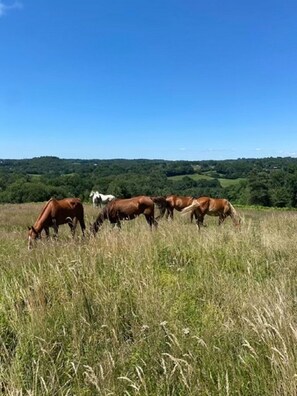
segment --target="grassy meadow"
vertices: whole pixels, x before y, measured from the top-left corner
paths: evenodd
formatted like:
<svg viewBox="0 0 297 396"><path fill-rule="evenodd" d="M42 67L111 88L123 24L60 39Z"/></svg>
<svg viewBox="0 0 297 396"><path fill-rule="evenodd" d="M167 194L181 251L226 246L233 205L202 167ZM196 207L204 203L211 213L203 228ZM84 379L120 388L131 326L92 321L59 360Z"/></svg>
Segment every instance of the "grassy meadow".
<svg viewBox="0 0 297 396"><path fill-rule="evenodd" d="M297 395L297 212L286 211L239 209L244 221L240 229L235 229L229 219L221 226L217 227L217 219L205 217L207 227L198 232L188 218L177 214L173 223L160 219L158 231L150 232L143 217L124 223L121 230L113 229L107 223L95 238L88 236L82 241L79 226L75 240L71 239L68 226L61 226L58 241L42 239L31 252L27 250L27 226L33 224L43 205L39 204L7 205L0 206L0 395L125 395L176 396L221 395L280 396ZM86 204L87 223L93 220L98 211Z"/></svg>
<svg viewBox="0 0 297 396"><path fill-rule="evenodd" d="M186 176L196 181L201 180L213 180L214 178L206 174L202 174L194 173L196 174L182 175L178 175L169 177L168 179L175 180L181 180ZM242 178L232 179L221 178L216 179L218 180L223 188L238 184L240 181L244 181L246 179Z"/></svg>

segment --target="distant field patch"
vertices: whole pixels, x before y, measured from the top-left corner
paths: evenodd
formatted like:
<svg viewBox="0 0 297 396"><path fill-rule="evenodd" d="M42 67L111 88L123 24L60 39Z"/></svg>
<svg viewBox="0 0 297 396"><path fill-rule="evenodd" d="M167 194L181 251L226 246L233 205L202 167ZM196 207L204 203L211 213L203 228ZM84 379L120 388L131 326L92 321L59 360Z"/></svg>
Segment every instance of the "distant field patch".
<svg viewBox="0 0 297 396"><path fill-rule="evenodd" d="M244 178L230 179L220 178L218 179L223 188L237 184L242 181L247 180Z"/></svg>
<svg viewBox="0 0 297 396"><path fill-rule="evenodd" d="M185 177L189 177L194 180L212 180L213 178L207 175L199 174L191 174L187 175L178 175L170 177L169 178L169 179L174 180L181 180Z"/></svg>
<svg viewBox="0 0 297 396"><path fill-rule="evenodd" d="M168 178L171 180L181 180L185 177L187 176L196 181L201 180L213 180L214 178L210 176L202 174L193 174L189 175L178 175L170 177ZM229 179L223 178L219 178L216 180L218 180L223 188L233 185L245 180L245 178Z"/></svg>

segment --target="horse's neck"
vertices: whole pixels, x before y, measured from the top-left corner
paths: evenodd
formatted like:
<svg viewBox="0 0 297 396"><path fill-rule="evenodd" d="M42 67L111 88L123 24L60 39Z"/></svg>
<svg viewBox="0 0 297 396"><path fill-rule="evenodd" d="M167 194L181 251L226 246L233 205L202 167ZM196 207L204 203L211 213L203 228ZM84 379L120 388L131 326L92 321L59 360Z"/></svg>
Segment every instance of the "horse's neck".
<svg viewBox="0 0 297 396"><path fill-rule="evenodd" d="M44 225L49 216L50 216L51 208L49 204L52 201L50 200L46 205L45 207L37 219L33 226L34 228L38 233L41 232L44 227Z"/></svg>
<svg viewBox="0 0 297 396"><path fill-rule="evenodd" d="M98 216L96 220L97 225L99 225L100 226L104 221L105 220L107 219L107 213L105 209L98 215Z"/></svg>

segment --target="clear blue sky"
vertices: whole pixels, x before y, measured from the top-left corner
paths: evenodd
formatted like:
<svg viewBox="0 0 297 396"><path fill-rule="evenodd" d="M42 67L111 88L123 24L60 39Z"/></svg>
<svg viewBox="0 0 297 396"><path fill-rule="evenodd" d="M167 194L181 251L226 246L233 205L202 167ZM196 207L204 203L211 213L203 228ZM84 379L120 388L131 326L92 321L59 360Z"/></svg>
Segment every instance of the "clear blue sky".
<svg viewBox="0 0 297 396"><path fill-rule="evenodd" d="M296 0L95 0L0 0L0 158L27 158L44 155L54 155L65 158L154 158L195 160L276 156L297 156L297 4Z"/></svg>

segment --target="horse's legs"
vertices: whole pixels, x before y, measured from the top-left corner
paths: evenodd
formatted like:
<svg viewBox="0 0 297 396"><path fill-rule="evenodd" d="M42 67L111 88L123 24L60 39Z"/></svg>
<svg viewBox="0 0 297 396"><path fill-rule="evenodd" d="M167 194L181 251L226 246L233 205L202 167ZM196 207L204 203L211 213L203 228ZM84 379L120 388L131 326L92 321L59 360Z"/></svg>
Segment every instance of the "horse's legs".
<svg viewBox="0 0 297 396"><path fill-rule="evenodd" d="M158 226L158 224L154 217L155 216L149 215L145 215L146 220L150 227L151 230L153 225L156 229Z"/></svg>
<svg viewBox="0 0 297 396"><path fill-rule="evenodd" d="M76 217L74 218L69 220L68 223L69 226L71 231L72 237L74 237L77 224L77 219Z"/></svg>
<svg viewBox="0 0 297 396"><path fill-rule="evenodd" d="M54 237L57 238L58 236L58 227L56 223L56 219L53 218L52 221L52 225L54 232Z"/></svg>
<svg viewBox="0 0 297 396"><path fill-rule="evenodd" d="M85 232L86 226L83 218L81 219L79 219L79 221L83 237L85 237Z"/></svg>
<svg viewBox="0 0 297 396"><path fill-rule="evenodd" d="M174 209L170 207L167 208L166 219L168 219L170 217L171 220L173 220L173 213Z"/></svg>
<svg viewBox="0 0 297 396"><path fill-rule="evenodd" d="M193 222L193 218L195 218L195 220L198 227L199 212L198 214L197 211L194 209L191 213L191 223ZM203 220L202 218L202 222L203 224Z"/></svg>
<svg viewBox="0 0 297 396"><path fill-rule="evenodd" d="M46 234L46 236L48 239L50 235L49 232L49 227L45 227L44 230Z"/></svg>
<svg viewBox="0 0 297 396"><path fill-rule="evenodd" d="M203 222L204 220L204 215L200 214L196 214L196 221L197 229L200 231L201 226L204 226Z"/></svg>

